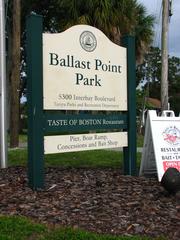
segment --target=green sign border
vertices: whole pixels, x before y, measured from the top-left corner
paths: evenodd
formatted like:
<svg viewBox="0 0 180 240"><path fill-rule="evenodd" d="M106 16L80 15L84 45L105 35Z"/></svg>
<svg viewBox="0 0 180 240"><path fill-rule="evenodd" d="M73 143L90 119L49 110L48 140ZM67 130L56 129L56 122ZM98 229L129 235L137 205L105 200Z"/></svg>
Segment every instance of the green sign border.
<svg viewBox="0 0 180 240"><path fill-rule="evenodd" d="M55 133L68 130L73 131L80 131L96 129L123 129L128 131L128 147L123 148L124 156L124 174L129 175L136 175L136 98L135 91L136 87L135 74L135 38L131 36L123 37L123 44L127 49L127 62L128 70L127 68L128 88L128 111L123 114L109 116L107 115L93 115L84 114L78 115L67 115L66 117L57 111L43 111L43 71L42 44L43 22L42 16L34 14L31 14L27 19L26 27L27 33L27 74L28 78L27 89L28 113L28 172L29 186L34 190L38 190L44 188L44 135L48 133ZM50 127L47 126L47 120L56 120L62 118L67 120L71 118L78 120L79 119L98 119L98 118L123 120L124 124L117 126L100 126L100 124L94 128L96 126L84 126L84 130L80 126L72 127L66 125L64 128Z"/></svg>
<svg viewBox="0 0 180 240"><path fill-rule="evenodd" d="M93 130L101 130L116 129L118 130L123 129L127 129L127 115L123 114L109 114L111 115L103 114L95 114L97 115L91 114L82 113L76 114L64 114L58 113L55 111L48 111L44 113L44 130L45 134L63 132L69 131L72 132L81 132Z"/></svg>

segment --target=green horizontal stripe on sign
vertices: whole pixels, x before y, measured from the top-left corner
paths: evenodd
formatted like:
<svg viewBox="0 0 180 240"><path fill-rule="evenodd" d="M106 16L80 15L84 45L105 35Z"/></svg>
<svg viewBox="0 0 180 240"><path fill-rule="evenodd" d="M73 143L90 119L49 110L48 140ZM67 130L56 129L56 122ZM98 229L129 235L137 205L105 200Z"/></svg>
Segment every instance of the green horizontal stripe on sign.
<svg viewBox="0 0 180 240"><path fill-rule="evenodd" d="M108 114L110 115L102 114L95 114L97 115L91 114L65 114L46 111L44 114L44 127L45 133L52 133L70 131L78 131L80 132L88 130L102 129L106 130L107 129L126 129L127 127L127 115L125 114Z"/></svg>

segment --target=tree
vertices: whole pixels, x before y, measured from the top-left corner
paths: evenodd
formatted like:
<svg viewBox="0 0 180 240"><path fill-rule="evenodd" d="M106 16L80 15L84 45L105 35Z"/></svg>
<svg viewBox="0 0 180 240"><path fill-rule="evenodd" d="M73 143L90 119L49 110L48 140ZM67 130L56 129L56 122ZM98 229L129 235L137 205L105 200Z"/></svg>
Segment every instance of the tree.
<svg viewBox="0 0 180 240"><path fill-rule="evenodd" d="M53 32L61 32L75 24L88 24L96 27L103 31L113 42L120 44L120 37L128 34L135 35L136 39L136 44L137 62L142 62L142 57L147 49L152 39L153 33L153 27L154 19L152 15L147 15L144 7L135 0L124 0L120 1L116 0L91 0L87 1L81 0L47 0L43 1L33 0L28 0L26 1L22 1L22 17L21 21L22 31L21 39L22 43L22 58L21 62L23 70L26 68L25 45L25 28L26 16L32 11L43 16L43 21L44 31ZM20 94L22 94L26 88L26 84L25 77L21 77ZM142 53L139 53L140 49Z"/></svg>
<svg viewBox="0 0 180 240"><path fill-rule="evenodd" d="M161 62L161 52L159 48L155 47L150 47L149 51L145 54L143 63L139 65L137 65L136 78L136 83L137 87L139 85L146 87L148 83L155 82L160 82L161 70L160 72Z"/></svg>
<svg viewBox="0 0 180 240"><path fill-rule="evenodd" d="M149 53L145 55L145 59L144 63L138 66L136 75L137 77L137 84L140 88L141 85L142 91L144 91L148 88L149 93L149 97L154 98L161 99L160 92L161 85L160 87L161 75L161 50L158 48L151 47ZM169 90L169 97L170 109L175 111L176 114L179 114L180 110L179 102L180 98L180 93L179 95L180 89L180 58L174 57L169 56L168 59L169 66L168 70ZM147 92L146 95L147 97Z"/></svg>
<svg viewBox="0 0 180 240"><path fill-rule="evenodd" d="M8 90L9 96L7 101L8 103L8 111L9 121L8 121L10 136L10 147L18 147L19 143L20 109L20 99L26 87L26 81L24 81L24 74L21 74L24 69L26 64L25 48L25 28L26 16L35 8L39 9L39 13L45 16L45 30L51 29L55 31L55 22L59 27L58 20L58 16L56 21L53 17L53 10L57 17L60 12L61 11L57 12L57 3L59 7L59 1L54 0L50 1L45 1L29 0L25 1L15 0L10 0L6 3L7 13L7 38L8 42L7 65L7 75L9 79L8 84ZM49 15L47 10L52 8ZM22 8L20 7L22 2Z"/></svg>
<svg viewBox="0 0 180 240"><path fill-rule="evenodd" d="M172 57L170 58L169 59L169 68L168 72L169 90L169 101L171 109L173 109L177 116L178 115L180 114L180 108L179 104L180 100L180 58Z"/></svg>
<svg viewBox="0 0 180 240"><path fill-rule="evenodd" d="M153 30L154 18L152 15L147 15L146 9L142 4L138 4L137 0L100 0L91 0L87 1L81 0L47 0L43 1L33 0L28 0L26 1L22 1L22 18L21 22L22 28L22 49L24 49L25 35L25 19L28 14L33 11L39 14L43 15L43 21L44 31L53 32L60 32L65 30L71 26L78 24L88 24L92 26L96 27L103 31L113 42L120 44L120 38L125 35L129 34L135 36L136 40L136 54L138 62L142 62L143 56L147 51L152 41L153 34Z"/></svg>
<svg viewBox="0 0 180 240"><path fill-rule="evenodd" d="M154 33L153 30L153 26L155 19L153 15L147 15L145 7L143 5L139 4L137 7L137 14L136 12L137 23L135 27L136 46L136 57L138 64L143 63L144 57L144 53L145 55L148 51L151 44L153 40Z"/></svg>
<svg viewBox="0 0 180 240"><path fill-rule="evenodd" d="M60 32L75 24L88 24L96 27L103 31L111 40L118 44L120 43L120 38L127 34L135 35L136 39L137 59L140 60L152 39L154 18L150 15L146 15L145 10L142 5L137 3L137 0L124 0L120 1L116 0L91 0L87 1L81 0L46 0L42 1L36 0L27 0L25 1L21 1L21 17L21 71L23 71L26 66L25 53L25 28L26 16L32 11L42 15L44 19L44 31L55 32ZM13 85L11 89L17 89L13 91L14 96L11 103L13 107L11 117L11 135L13 139L10 146L17 146L18 142L17 138L18 123L17 116L19 112L16 104L14 105L13 101L17 101L26 87L23 74L19 77L20 81L20 86L14 79L15 76L20 68L18 63L15 67L16 69L17 67L16 74L11 74L11 83L15 81L17 86ZM20 3L20 0L9 0L9 9L8 13L9 25L11 24L13 18L12 5L16 2ZM11 48L20 52L20 46L16 45ZM19 22L19 17L15 20ZM9 37L9 41L14 38ZM19 60L19 53L17 53L18 58ZM17 130L14 130L15 127ZM10 32L9 36L11 36ZM17 57L16 62L17 64Z"/></svg>
<svg viewBox="0 0 180 240"><path fill-rule="evenodd" d="M10 99L10 147L17 147L19 143L19 94L20 74L20 37L21 33L20 22L20 0L13 0L13 4L12 29L12 67L10 77L10 94L11 92Z"/></svg>
<svg viewBox="0 0 180 240"><path fill-rule="evenodd" d="M153 32L154 16L146 14L146 10L142 4L138 4L136 0L124 0L120 1L116 0L101 0L103 1L95 0L90 0L85 2L81 0L78 1L74 0L62 0L62 6L64 7L66 14L66 18L64 22L64 29L65 29L75 24L88 24L98 28L104 32L114 43L120 44L120 38L125 35L134 35L136 38L136 51L137 61L142 63L144 53L146 52L152 41L153 36Z"/></svg>

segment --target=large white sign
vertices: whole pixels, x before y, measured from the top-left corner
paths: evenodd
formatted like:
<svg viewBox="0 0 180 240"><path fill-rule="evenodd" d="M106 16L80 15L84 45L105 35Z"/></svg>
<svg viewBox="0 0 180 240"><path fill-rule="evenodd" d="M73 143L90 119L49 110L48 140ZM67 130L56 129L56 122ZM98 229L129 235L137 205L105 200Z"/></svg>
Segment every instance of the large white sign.
<svg viewBox="0 0 180 240"><path fill-rule="evenodd" d="M99 30L93 27L86 25L76 25L62 33L54 34L43 33L43 83L44 105L44 109L54 109L58 110L62 109L67 110L99 110L114 111L127 110L127 77L126 48L121 47L113 43Z"/></svg>
<svg viewBox="0 0 180 240"><path fill-rule="evenodd" d="M56 136L45 136L44 139L44 144L45 154L56 153L69 152L84 151L88 150L101 149L114 148L123 147L127 146L127 132L114 132L110 133L102 133L80 134L64 135Z"/></svg>
<svg viewBox="0 0 180 240"><path fill-rule="evenodd" d="M147 173L153 170L155 165L156 167L159 181L160 181L165 171L170 167L177 168L180 172L180 117L175 117L174 112L170 111L166 112L167 111L163 112L162 116L157 116L156 111L150 110L148 114L146 125L145 140L143 150L140 174Z"/></svg>

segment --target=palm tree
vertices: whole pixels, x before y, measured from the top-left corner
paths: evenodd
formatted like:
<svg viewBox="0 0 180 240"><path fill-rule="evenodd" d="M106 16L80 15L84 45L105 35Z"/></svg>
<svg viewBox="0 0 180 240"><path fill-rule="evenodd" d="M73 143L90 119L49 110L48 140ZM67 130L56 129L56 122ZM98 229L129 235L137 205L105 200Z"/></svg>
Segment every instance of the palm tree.
<svg viewBox="0 0 180 240"><path fill-rule="evenodd" d="M44 22L45 30L53 32L61 31L75 24L86 24L91 25L100 29L115 43L120 44L121 37L128 34L134 35L136 38L136 51L137 63L142 62L144 54L147 50L152 40L154 19L152 15L147 15L146 11L143 5L137 3L137 0L87 0L89 1L81 0L48 0L44 1L30 0L25 1L21 1L22 9L22 22L21 20L22 29L24 29L25 15L32 11L33 11L44 16ZM11 145L15 146L18 144L17 131L17 124L16 124L10 129L16 128L16 133L11 135L13 139L16 136ZM9 20L13 17L11 12L13 0L10 0L8 9L10 10ZM18 115L18 111L14 110L14 113L11 116L12 119L18 119L12 116L15 114ZM22 43L24 43L24 34L21 35ZM17 63L14 67L18 69ZM9 36L9 43L12 38ZM10 105L15 109L13 104ZM12 78L16 75L12 74ZM17 87L13 88L17 90ZM16 102L18 101L16 97ZM10 58L8 58L10 62ZM16 91L15 95L17 95Z"/></svg>
<svg viewBox="0 0 180 240"><path fill-rule="evenodd" d="M75 24L87 24L98 28L104 32L114 43L120 44L120 40L122 36L127 35L134 35L136 38L136 51L137 63L142 62L145 51L146 52L152 41L153 35L153 31L154 17L151 15L147 15L145 7L141 4L137 4L137 0L91 0L87 1L81 0L62 0L61 5L64 9L66 13L66 18L64 22L63 28L66 29Z"/></svg>
<svg viewBox="0 0 180 240"><path fill-rule="evenodd" d="M8 87L10 91L10 97L8 100L8 105L10 102L10 111L8 108L8 112L10 112L9 128L10 136L10 147L18 147L19 141L19 104L20 106L19 98L20 76L20 54L21 56L20 49L20 33L21 29L20 24L20 19L21 7L20 0L13 0L9 2L9 9L11 6L12 10L11 15L12 19L10 20L8 17L8 26L9 28L7 29L8 35L8 44L9 50L7 59L8 61L8 72L9 80ZM11 25L11 30L10 28Z"/></svg>
<svg viewBox="0 0 180 240"><path fill-rule="evenodd" d="M135 36L136 42L136 55L137 63L142 63L144 55L147 51L153 39L153 27L155 18L151 15L147 15L146 9L145 8L142 4L138 4L136 0L125 0L119 1L115 0L113 1L114 5L114 12L118 19L118 25L115 27L119 29L115 32L119 32L119 40L122 36L127 35L131 35Z"/></svg>
<svg viewBox="0 0 180 240"><path fill-rule="evenodd" d="M96 0L91 0L87 1L81 0L62 0L62 7L64 7L66 14L66 22L64 22L64 29L68 29L67 28L76 24L87 24L98 28L104 32L108 37L109 35L112 24L113 17L112 19L111 17L112 9L112 5L110 0L100 0L102 1Z"/></svg>
<svg viewBox="0 0 180 240"><path fill-rule="evenodd" d="M147 16L145 7L143 5L139 4L136 9L137 13L137 23L135 27L135 31L134 31L136 39L136 55L138 62L138 63L142 63L143 61L144 54L148 52L147 51L149 48L153 40L153 34L154 36L153 30L153 26L155 19L153 15L148 15Z"/></svg>

